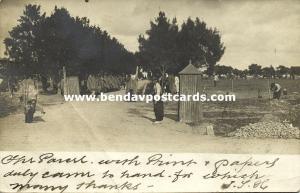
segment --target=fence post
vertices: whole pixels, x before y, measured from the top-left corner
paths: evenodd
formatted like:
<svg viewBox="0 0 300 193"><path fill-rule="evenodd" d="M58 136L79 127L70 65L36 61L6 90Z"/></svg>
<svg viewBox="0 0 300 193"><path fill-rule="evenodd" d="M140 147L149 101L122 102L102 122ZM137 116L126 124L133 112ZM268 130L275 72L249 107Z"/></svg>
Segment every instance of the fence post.
<svg viewBox="0 0 300 193"><path fill-rule="evenodd" d="M271 99L270 85L270 78L268 78L268 88L269 100Z"/></svg>
<svg viewBox="0 0 300 193"><path fill-rule="evenodd" d="M67 81L66 77L67 79L66 74L66 69L64 65L63 68L63 81L64 87L63 85L64 93L63 91L64 95L67 95L68 94L67 87Z"/></svg>

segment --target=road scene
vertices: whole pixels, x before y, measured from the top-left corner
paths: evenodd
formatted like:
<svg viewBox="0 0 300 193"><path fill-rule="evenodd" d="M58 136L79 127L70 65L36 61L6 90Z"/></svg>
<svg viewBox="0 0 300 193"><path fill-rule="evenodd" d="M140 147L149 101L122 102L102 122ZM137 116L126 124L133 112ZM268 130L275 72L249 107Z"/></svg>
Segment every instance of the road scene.
<svg viewBox="0 0 300 193"><path fill-rule="evenodd" d="M89 0L0 0L0 192L152 192L291 192L299 189L300 136L300 1L291 0L281 1L233 0Z"/></svg>
<svg viewBox="0 0 300 193"><path fill-rule="evenodd" d="M64 102L60 96L41 96L46 114L36 113L33 124L24 124L24 114L20 108L19 111L0 119L1 130L0 135L1 143L6 145L1 145L0 150L22 150L47 151L45 150L58 151L112 151L151 152L159 151L170 152L200 152L231 153L263 153L286 154L299 154L299 139L277 139L237 138L220 136L213 136L203 135L203 128L196 126L192 126L176 121L176 110L174 110L174 104L169 104L165 112L166 116L163 124L157 125L153 125L154 116L152 104L128 102Z"/></svg>
<svg viewBox="0 0 300 193"><path fill-rule="evenodd" d="M264 2L259 6L251 0L247 3L192 1L151 2L81 1L77 4L64 1L23 2L11 1L1 1L0 6L1 30L0 91L0 151L66 151L185 152L219 153L300 154L300 108L299 23L299 3L294 1L286 4L276 1ZM165 101L161 99L147 103L143 101L132 101L132 96L161 96L165 94L184 96L200 94L210 100L202 101ZM102 93L114 95L130 95L130 101L65 101L65 95L100 97ZM291 22L276 21L264 15L253 16L257 9L286 19ZM220 18L212 15L220 10L224 10L224 17ZM14 15L6 21L2 16L10 11ZM106 11L113 7L117 9L118 15ZM235 101L224 101L225 96L233 96ZM281 31L275 33L273 29L277 26L281 26ZM241 13L235 10L236 5L240 7ZM274 7L278 12L269 13ZM212 101L212 96L218 97L216 101ZM233 20L241 14L241 19ZM187 9L177 10L179 6ZM277 9L286 5L286 9ZM290 18L290 11L295 15ZM241 26L237 32L236 26Z"/></svg>

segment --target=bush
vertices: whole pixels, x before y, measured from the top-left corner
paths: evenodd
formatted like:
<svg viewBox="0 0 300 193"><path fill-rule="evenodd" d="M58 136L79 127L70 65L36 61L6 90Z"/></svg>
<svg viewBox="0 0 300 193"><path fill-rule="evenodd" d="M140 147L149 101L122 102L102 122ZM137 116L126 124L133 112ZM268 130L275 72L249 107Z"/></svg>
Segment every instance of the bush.
<svg viewBox="0 0 300 193"><path fill-rule="evenodd" d="M116 76L112 75L90 75L87 80L87 88L90 92L94 91L97 93L115 91L120 90L120 89L123 84L123 79L121 76L115 75Z"/></svg>

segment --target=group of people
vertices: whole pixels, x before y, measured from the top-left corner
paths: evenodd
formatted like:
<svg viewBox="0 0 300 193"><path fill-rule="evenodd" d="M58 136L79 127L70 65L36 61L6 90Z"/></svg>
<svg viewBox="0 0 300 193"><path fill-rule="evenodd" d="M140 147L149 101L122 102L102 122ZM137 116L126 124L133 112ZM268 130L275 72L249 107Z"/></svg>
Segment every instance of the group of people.
<svg viewBox="0 0 300 193"><path fill-rule="evenodd" d="M37 81L36 81L32 79L26 79L21 82L20 83L20 88L19 92L21 95L20 94L20 99L23 103L24 101L25 123L29 123L33 121L33 115L37 109L38 110L42 112L40 113L45 113L43 109L38 103L38 95L39 91L38 90ZM151 88L153 96L154 95L163 95L163 94L167 89L166 90L166 85L163 81L167 80L160 77L156 77L152 79ZM162 122L164 118L164 104L162 100L156 101L155 99L153 102L155 119L154 123L157 124ZM282 94L286 94L286 89L282 89L279 83L271 83L270 86L270 91L272 91L273 95L273 99L280 99ZM176 92L177 94L179 91L179 78L175 76L175 80ZM218 80L219 79L214 79L215 87Z"/></svg>

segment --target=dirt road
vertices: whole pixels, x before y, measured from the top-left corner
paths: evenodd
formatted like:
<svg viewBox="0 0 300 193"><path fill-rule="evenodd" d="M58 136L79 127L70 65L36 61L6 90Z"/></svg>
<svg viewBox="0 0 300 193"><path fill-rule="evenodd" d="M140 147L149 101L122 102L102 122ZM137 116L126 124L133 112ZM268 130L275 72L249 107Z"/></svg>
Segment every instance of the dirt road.
<svg viewBox="0 0 300 193"><path fill-rule="evenodd" d="M5 151L19 150L40 151L123 151L139 152L141 151L154 152L158 151L171 152L188 152L233 153L269 153L300 154L300 140L292 139L287 140L283 139L239 139L235 138L207 136L199 135L197 131L188 125L174 121L171 117L177 116L171 112L166 112L167 116L162 124L158 125L153 125L152 121L153 117L152 104L120 102L68 102L61 104L49 105L45 107L46 114L42 116L36 112L35 122L31 124L24 124L24 114L18 114L10 115L0 119L0 150Z"/></svg>

